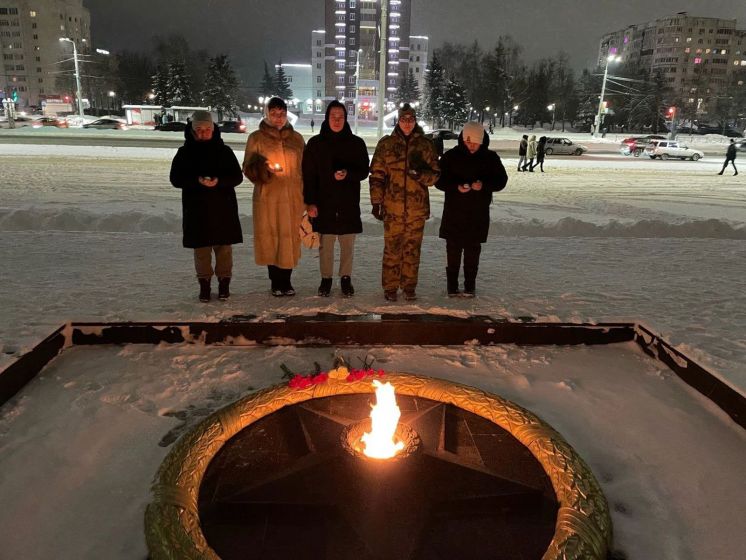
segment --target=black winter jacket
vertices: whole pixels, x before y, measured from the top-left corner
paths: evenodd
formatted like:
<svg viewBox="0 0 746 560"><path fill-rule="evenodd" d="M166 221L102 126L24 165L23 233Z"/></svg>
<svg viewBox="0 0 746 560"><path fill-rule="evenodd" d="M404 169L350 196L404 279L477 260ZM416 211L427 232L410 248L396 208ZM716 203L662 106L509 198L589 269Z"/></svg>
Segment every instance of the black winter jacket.
<svg viewBox="0 0 746 560"><path fill-rule="evenodd" d="M736 158L736 147L734 143L731 143L728 147L726 154L726 158L730 160L735 160Z"/></svg>
<svg viewBox="0 0 746 560"><path fill-rule="evenodd" d="M309 140L305 148L302 162L304 191L304 202L308 205L316 205L319 215L311 221L314 231L324 234L333 234L340 235L362 232L360 201L361 182L368 176L369 164L367 149L364 141L359 137L354 135L346 121L342 131L335 133L329 127L327 110L327 119L322 123L320 133ZM334 177L335 171L346 169L348 174L344 180L338 182Z"/></svg>
<svg viewBox="0 0 746 560"><path fill-rule="evenodd" d="M232 149L224 144L217 126L215 124L211 141L199 142L194 138L190 125L185 129L185 143L178 151L172 162L170 180L174 187L182 189L183 233L183 246L189 248L236 244L243 242L235 189L243 180L241 168ZM198 177L210 177L219 179L217 185L211 189L199 184Z"/></svg>
<svg viewBox="0 0 746 560"><path fill-rule="evenodd" d="M471 155L460 134L457 146L447 151L440 160L441 175L435 187L445 192L445 199L439 237L465 245L484 243L487 239L490 220L489 209L492 199L492 193L500 191L506 186L508 177L500 158L495 152L489 150L489 136L485 133L483 143L477 152ZM470 184L478 180L484 184L480 191L471 190L465 193L458 191L458 185Z"/></svg>

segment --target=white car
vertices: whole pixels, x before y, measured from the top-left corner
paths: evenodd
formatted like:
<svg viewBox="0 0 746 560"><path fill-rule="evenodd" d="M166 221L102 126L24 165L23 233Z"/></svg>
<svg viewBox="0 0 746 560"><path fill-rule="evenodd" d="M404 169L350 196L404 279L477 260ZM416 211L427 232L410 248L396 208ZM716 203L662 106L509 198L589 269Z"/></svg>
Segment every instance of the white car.
<svg viewBox="0 0 746 560"><path fill-rule="evenodd" d="M588 150L586 146L580 144L576 144L567 138L557 137L548 137L545 146L545 155L549 156L553 154L558 155L573 155L580 156Z"/></svg>
<svg viewBox="0 0 746 560"><path fill-rule="evenodd" d="M645 153L652 159L662 159L677 158L683 160L688 159L696 161L704 157L704 152L692 149L685 145L677 141L665 140L654 140L645 148Z"/></svg>

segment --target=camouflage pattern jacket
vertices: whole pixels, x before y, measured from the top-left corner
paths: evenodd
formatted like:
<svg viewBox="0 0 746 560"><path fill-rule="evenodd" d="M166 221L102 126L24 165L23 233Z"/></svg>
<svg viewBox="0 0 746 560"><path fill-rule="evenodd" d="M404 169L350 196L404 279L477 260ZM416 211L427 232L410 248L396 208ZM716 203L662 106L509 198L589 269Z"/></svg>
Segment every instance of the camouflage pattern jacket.
<svg viewBox="0 0 746 560"><path fill-rule="evenodd" d="M430 209L428 188L436 183L440 174L437 155L434 145L425 135L418 125L407 138L397 126L391 135L383 137L378 143L372 159L369 181L371 203L383 205L384 220L405 222L421 219L427 219L430 215Z"/></svg>

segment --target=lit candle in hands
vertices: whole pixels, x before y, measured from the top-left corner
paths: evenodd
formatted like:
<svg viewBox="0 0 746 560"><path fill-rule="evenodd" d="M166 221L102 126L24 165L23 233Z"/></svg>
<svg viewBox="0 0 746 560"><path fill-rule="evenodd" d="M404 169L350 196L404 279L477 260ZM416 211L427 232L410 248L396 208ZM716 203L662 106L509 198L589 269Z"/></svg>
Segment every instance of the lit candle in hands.
<svg viewBox="0 0 746 560"><path fill-rule="evenodd" d="M279 173L283 171L282 165L279 163L271 163L273 164L269 164L270 170L275 173Z"/></svg>

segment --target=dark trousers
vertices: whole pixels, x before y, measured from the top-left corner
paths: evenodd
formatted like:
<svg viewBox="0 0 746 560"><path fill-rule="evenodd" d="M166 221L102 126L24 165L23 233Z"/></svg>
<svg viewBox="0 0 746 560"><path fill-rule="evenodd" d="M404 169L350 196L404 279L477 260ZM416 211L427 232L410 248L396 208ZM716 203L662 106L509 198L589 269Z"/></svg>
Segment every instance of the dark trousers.
<svg viewBox="0 0 746 560"><path fill-rule="evenodd" d="M461 259L463 253L464 283L464 288L466 292L473 293L475 289L475 284L481 251L481 244L463 244L447 240L446 251L447 249L447 276L448 290L449 294L458 292L458 278L461 265Z"/></svg>
<svg viewBox="0 0 746 560"><path fill-rule="evenodd" d="M274 290L278 289L283 291L291 288L291 275L294 269L285 269L272 265L268 265L268 272L271 283L271 289Z"/></svg>
<svg viewBox="0 0 746 560"><path fill-rule="evenodd" d="M735 159L726 158L726 159L721 170L719 174L723 174L729 163L732 164L734 170L737 174L737 169L735 165Z"/></svg>

